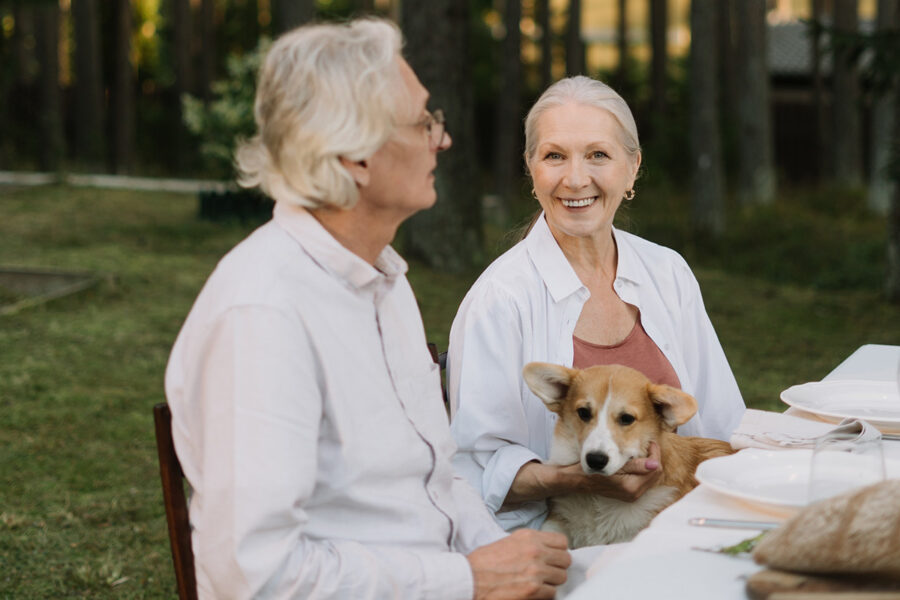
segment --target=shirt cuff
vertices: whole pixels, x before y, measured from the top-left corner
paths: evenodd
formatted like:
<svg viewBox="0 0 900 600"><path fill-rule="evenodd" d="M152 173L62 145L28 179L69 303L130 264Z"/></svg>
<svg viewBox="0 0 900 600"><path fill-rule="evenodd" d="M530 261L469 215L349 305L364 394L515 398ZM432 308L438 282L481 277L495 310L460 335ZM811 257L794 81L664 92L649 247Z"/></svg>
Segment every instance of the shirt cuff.
<svg viewBox="0 0 900 600"><path fill-rule="evenodd" d="M443 553L439 554L419 554L418 557L421 562L424 579L423 589L424 593L423 598L427 600L471 600L474 596L474 580L471 568L468 561L464 555L459 553Z"/></svg>
<svg viewBox="0 0 900 600"><path fill-rule="evenodd" d="M495 513L500 509L518 472L524 464L533 461L543 462L537 454L522 445L510 444L496 450L486 466L484 471L482 489L486 505Z"/></svg>

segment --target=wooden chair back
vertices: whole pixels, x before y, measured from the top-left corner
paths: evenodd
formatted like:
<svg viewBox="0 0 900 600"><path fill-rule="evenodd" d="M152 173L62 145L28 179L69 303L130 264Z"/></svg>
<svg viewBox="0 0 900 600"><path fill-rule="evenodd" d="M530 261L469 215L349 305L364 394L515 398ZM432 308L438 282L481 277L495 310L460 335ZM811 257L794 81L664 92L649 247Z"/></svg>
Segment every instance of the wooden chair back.
<svg viewBox="0 0 900 600"><path fill-rule="evenodd" d="M427 345L432 358L435 363L439 365L441 373L440 374L442 395L444 404L449 414L449 405L448 394L445 382L445 373L447 356L447 352L438 352L436 344L428 342Z"/></svg>
<svg viewBox="0 0 900 600"><path fill-rule="evenodd" d="M184 600L194 600L198 598L187 503L184 487L184 475L174 447L171 425L171 412L166 402L153 406L156 438L164 502L179 599Z"/></svg>

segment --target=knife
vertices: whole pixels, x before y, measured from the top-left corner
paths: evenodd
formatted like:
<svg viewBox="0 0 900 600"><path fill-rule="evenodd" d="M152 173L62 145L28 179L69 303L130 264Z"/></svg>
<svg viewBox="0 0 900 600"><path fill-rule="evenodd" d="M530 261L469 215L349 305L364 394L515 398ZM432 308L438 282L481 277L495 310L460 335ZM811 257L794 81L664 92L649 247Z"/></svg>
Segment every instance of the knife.
<svg viewBox="0 0 900 600"><path fill-rule="evenodd" d="M740 529L769 530L779 527L781 523L757 521L705 518L692 518L688 520L689 525L700 526L724 528Z"/></svg>

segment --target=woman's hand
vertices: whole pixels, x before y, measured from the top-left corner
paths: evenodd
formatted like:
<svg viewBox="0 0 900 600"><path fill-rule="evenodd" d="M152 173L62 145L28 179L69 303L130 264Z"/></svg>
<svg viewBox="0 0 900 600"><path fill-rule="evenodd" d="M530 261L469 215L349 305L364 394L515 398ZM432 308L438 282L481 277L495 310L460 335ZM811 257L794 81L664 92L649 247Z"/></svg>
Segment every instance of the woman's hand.
<svg viewBox="0 0 900 600"><path fill-rule="evenodd" d="M545 499L552 496L559 496L574 493L593 493L625 501L634 501L654 485L662 474L661 454L659 447L654 441L650 443L648 457L630 460L613 476L597 474L585 474L579 463L566 466L551 465L535 462L529 462L522 466L516 476L507 495L504 506L508 506L527 501Z"/></svg>
<svg viewBox="0 0 900 600"><path fill-rule="evenodd" d="M592 493L625 501L631 502L639 498L656 483L662 474L661 455L659 447L654 441L650 443L648 457L629 460L617 473L610 476L584 473L579 463L561 468L561 475L567 479L571 478L572 491L583 493Z"/></svg>

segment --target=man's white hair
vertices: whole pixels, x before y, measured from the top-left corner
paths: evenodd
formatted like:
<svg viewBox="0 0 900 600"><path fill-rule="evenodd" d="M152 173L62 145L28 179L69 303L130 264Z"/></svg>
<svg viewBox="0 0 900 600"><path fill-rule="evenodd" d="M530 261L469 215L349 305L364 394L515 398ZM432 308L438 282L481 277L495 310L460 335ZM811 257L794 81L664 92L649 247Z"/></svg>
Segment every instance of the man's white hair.
<svg viewBox="0 0 900 600"><path fill-rule="evenodd" d="M584 76L576 76L560 80L547 88L530 110L525 120L525 160L529 165L534 156L538 146L537 131L537 124L541 115L549 109L569 103L575 103L598 108L608 111L619 125L619 139L633 160L640 151L640 147L636 124L631 111L624 99L608 85L597 80Z"/></svg>
<svg viewBox="0 0 900 600"><path fill-rule="evenodd" d="M302 26L278 38L269 49L260 71L255 102L256 136L240 143L236 153L239 184L245 187L259 187L275 201L291 203L309 208L332 207L350 208L359 200L356 182L340 162L341 156L353 162L366 159L386 142L395 129L404 86L397 62L402 47L402 36L396 24L380 19L361 19L342 24L318 24Z"/></svg>

